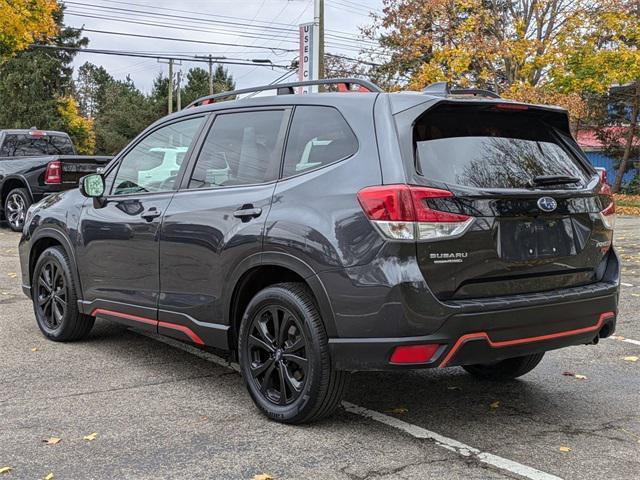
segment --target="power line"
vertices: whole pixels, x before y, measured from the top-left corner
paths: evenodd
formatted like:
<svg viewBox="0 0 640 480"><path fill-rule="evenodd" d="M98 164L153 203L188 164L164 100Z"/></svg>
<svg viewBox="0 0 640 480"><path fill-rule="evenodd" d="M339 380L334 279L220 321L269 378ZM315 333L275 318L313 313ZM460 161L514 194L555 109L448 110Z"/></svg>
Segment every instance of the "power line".
<svg viewBox="0 0 640 480"><path fill-rule="evenodd" d="M218 18L241 21L241 25L245 26L247 21L245 18L219 14L211 14L199 11L186 10L166 7L160 7L154 5L152 10L168 11L186 14L189 14L189 20L193 22L194 18L193 15L197 15L198 18L209 17L213 19L218 19ZM291 23L278 22L274 20L270 21L256 20L255 19L251 22L258 25L261 24L265 24L268 26L276 26L291 27ZM126 1L112 0L103 0L104 2L114 4L138 7L142 7L147 6ZM332 33L350 36L352 33L334 29L328 29L325 31ZM304 11L308 10L307 6ZM68 1L64 3L72 3ZM81 2L80 5L84 5Z"/></svg>
<svg viewBox="0 0 640 480"><path fill-rule="evenodd" d="M69 47L56 45L51 45L31 44L30 48L38 48L60 50L75 51L79 53L88 53L109 55L135 57L144 58L161 59L176 60L202 63L209 61L193 56L176 56L157 54L153 55L132 51L110 50L73 47ZM290 69L290 65L281 65L270 63L261 63L265 60L239 61L235 61L227 59L218 59L215 63L230 65L236 65L259 66L277 68Z"/></svg>
<svg viewBox="0 0 640 480"><path fill-rule="evenodd" d="M101 30L72 27L66 27L87 32L116 35L163 40L200 44L225 46L236 47L249 47L253 48L273 51L276 50L289 53L298 51L298 49L289 49L274 47L270 47L255 45L242 44L219 42L171 37L152 35L139 34L124 32L118 32L106 30Z"/></svg>
<svg viewBox="0 0 640 480"><path fill-rule="evenodd" d="M171 29L176 30L209 33L216 33L222 35L263 40L267 39L272 40L279 40L281 43L285 41L293 44L297 42L297 35L286 39L283 35L274 35L266 34L258 35L249 33L245 34L234 32L225 31L218 29L193 26L189 27L180 25L154 22L148 19L135 20L125 17L119 17L112 15L94 15L90 13L77 12L75 9L66 11L69 15L124 23L129 24L134 24ZM373 51L374 49L367 47L362 47L356 44L348 43L333 40L326 43L333 48L343 48L347 50L364 51ZM234 45L227 42L226 45ZM286 49L290 52L294 49Z"/></svg>
<svg viewBox="0 0 640 480"><path fill-rule="evenodd" d="M197 24L223 24L223 27L216 27L215 32L225 35L241 36L243 37L264 39L265 35L273 38L282 39L288 34L297 35L297 30L290 23L286 28L276 27L269 24L265 26L246 25L238 22L220 21L189 17L179 15L163 14L151 11L105 6L67 1L71 7L66 11L71 15L82 16L90 18L98 18L110 20L131 22L130 18L115 17L115 15L132 13L139 17L141 13L145 18L138 19L150 22L156 22L170 18L177 19L181 21L188 21L190 25ZM341 46L345 44L352 47L356 45L365 45L371 48L377 44L372 40L355 38L346 33L339 32L327 34L329 37L335 39L335 43ZM229 24L232 28L237 26L242 27L243 31L229 30ZM111 18L104 17L104 10L111 13ZM265 34L264 30L270 30L276 32L272 34ZM161 24L161 26L173 28L174 25ZM178 28L185 29L185 25L179 25ZM257 31L247 31L247 29L257 29ZM84 8L78 10L76 5ZM204 25L195 25L201 27ZM193 28L186 28L192 30Z"/></svg>

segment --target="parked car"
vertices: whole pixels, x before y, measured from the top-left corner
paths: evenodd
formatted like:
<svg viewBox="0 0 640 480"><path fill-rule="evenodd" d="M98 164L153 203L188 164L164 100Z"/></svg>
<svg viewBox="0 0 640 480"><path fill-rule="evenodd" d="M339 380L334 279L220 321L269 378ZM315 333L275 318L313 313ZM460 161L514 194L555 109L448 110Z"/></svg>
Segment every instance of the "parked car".
<svg viewBox="0 0 640 480"><path fill-rule="evenodd" d="M422 93L384 93L368 82L340 79L319 82L348 91L353 84L370 93L288 94L305 82L277 86L280 95L214 103L230 93L200 99L191 107L155 122L122 151L104 173L84 176L80 189L50 196L28 212L20 249L24 292L33 299L36 321L45 336L55 341L79 340L87 335L98 317L226 353L238 361L251 398L262 412L279 422L302 423L322 418L338 406L349 371L460 367L482 379L512 379L533 370L546 351L572 345L591 344L614 333L619 293L619 260L612 243L615 209L611 194L570 135L567 112L559 108L510 102L480 91L450 91L438 84ZM186 152L178 170L161 168L157 150ZM233 95L276 88L271 86L235 91Z"/></svg>
<svg viewBox="0 0 640 480"><path fill-rule="evenodd" d="M0 216L3 216L12 230L21 232L27 210L31 204L40 200L49 194L77 187L79 179L86 174L96 172L98 167L106 165L111 157L77 155L71 140L67 134L62 132L32 129L26 130L0 130Z"/></svg>

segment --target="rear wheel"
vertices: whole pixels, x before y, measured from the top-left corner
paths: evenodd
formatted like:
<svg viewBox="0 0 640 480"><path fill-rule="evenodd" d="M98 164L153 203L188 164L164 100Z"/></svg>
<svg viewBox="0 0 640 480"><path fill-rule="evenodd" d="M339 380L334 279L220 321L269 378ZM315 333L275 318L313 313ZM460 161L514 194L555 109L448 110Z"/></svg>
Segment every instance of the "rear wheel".
<svg viewBox="0 0 640 480"><path fill-rule="evenodd" d="M36 319L39 327L43 334L51 340L64 342L78 340L86 336L93 326L95 318L78 312L76 289L71 272L69 260L66 253L61 247L55 246L45 250L38 259L34 269L32 280L32 297Z"/></svg>
<svg viewBox="0 0 640 480"><path fill-rule="evenodd" d="M29 194L27 190L23 188L17 188L10 191L5 200L4 209L5 216L9 226L12 230L18 232L22 231L26 214L31 202Z"/></svg>
<svg viewBox="0 0 640 480"><path fill-rule="evenodd" d="M250 302L243 317L239 335L239 357L241 369L248 390L257 407L268 417L283 423L298 424L317 420L332 413L340 403L347 373L334 370L331 365L326 332L312 296L306 287L298 283L283 283L266 288L258 293Z"/></svg>
<svg viewBox="0 0 640 480"><path fill-rule="evenodd" d="M510 380L521 376L531 371L539 364L545 353L538 353L525 356L512 358L489 364L463 365L462 367L469 373L480 378L492 380Z"/></svg>

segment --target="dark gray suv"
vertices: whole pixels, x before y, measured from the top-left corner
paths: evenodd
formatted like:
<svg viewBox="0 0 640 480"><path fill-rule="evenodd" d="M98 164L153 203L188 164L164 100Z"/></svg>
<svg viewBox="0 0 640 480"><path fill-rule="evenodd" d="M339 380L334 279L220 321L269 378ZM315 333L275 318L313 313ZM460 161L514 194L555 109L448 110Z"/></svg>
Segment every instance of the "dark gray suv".
<svg viewBox="0 0 640 480"><path fill-rule="evenodd" d="M154 123L113 160L102 175L84 176L80 189L50 196L29 209L20 246L24 292L33 299L36 320L44 335L58 342L86 337L97 316L226 353L238 360L248 389L258 408L280 422L305 423L329 414L339 404L348 371L461 366L470 373L486 379L511 379L533 370L547 350L596 342L614 332L619 288L619 261L612 244L615 209L609 190L571 137L566 111L556 108L508 102L482 90L452 91L440 84L421 92L388 94L369 83L352 79L326 80L323 94L292 95L305 82L243 90L199 99L193 106ZM227 96L278 88L278 95L217 102Z"/></svg>

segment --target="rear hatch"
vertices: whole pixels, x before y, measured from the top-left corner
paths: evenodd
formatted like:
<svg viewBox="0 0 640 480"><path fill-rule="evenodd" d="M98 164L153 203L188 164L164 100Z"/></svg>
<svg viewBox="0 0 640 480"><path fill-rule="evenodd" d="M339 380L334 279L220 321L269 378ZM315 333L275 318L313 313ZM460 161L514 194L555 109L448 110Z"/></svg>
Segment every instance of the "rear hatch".
<svg viewBox="0 0 640 480"><path fill-rule="evenodd" d="M609 192L570 135L566 113L562 110L508 103L456 101L442 101L416 115L411 126L411 138L402 134L411 144L409 183L417 186L416 210L424 209L432 223L417 224L417 255L422 272L434 294L441 300L488 297L537 292L598 282L604 272L605 258L611 245L614 207Z"/></svg>

